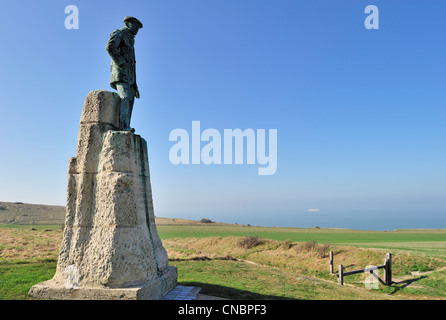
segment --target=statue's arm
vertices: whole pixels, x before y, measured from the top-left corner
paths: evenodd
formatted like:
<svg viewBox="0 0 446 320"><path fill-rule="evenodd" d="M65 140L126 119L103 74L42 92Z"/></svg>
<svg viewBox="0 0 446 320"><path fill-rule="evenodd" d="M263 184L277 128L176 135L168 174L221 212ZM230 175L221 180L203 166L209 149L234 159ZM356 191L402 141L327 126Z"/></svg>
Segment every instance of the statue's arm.
<svg viewBox="0 0 446 320"><path fill-rule="evenodd" d="M125 64L125 60L120 54L118 47L122 39L122 33L118 30L116 30L111 33L108 43L107 41L106 49L108 53L112 59L117 65L121 67Z"/></svg>

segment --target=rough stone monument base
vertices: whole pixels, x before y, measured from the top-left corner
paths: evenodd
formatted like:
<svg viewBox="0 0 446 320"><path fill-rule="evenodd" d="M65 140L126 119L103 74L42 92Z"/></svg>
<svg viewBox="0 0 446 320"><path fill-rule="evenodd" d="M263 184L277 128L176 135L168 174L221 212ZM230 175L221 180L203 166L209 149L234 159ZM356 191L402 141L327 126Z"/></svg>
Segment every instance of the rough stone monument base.
<svg viewBox="0 0 446 320"><path fill-rule="evenodd" d="M163 277L157 278L140 285L119 288L101 287L87 287L67 289L63 283L58 283L52 279L38 284L32 287L29 293L32 296L41 299L76 300L159 300L176 287L177 279L177 269L174 267L168 267L168 270Z"/></svg>
<svg viewBox="0 0 446 320"><path fill-rule="evenodd" d="M32 296L43 299L160 299L177 285L177 271L175 267L168 267L168 257L156 230L150 179L147 144L145 140L132 132L119 130L119 115L120 99L117 94L106 91L92 91L85 100L80 123L76 157L69 160L66 215L63 238L55 275L51 280L33 286L28 293Z"/></svg>

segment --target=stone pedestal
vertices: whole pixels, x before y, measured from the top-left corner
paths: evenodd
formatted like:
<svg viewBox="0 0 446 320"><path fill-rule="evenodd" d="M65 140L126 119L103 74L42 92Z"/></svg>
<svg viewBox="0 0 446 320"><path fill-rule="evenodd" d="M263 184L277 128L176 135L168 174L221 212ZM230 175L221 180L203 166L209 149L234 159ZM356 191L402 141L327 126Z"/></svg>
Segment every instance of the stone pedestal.
<svg viewBox="0 0 446 320"><path fill-rule="evenodd" d="M69 160L67 207L64 235L55 276L50 280L31 287L29 294L37 298L52 299L159 299L176 286L177 280L177 271L175 267L168 267L168 257L156 230L151 190L146 140L128 131L119 131L119 108L120 100L117 94L105 91L92 91L86 99L81 116L76 157Z"/></svg>

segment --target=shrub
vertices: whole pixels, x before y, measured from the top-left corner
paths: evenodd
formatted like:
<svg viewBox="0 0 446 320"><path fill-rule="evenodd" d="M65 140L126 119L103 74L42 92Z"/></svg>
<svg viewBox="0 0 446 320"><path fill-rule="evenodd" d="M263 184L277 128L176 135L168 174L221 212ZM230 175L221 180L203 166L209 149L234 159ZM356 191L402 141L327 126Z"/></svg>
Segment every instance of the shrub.
<svg viewBox="0 0 446 320"><path fill-rule="evenodd" d="M286 249L284 250L289 250L292 246L292 241L288 239L284 241L283 242L281 246L281 248Z"/></svg>
<svg viewBox="0 0 446 320"><path fill-rule="evenodd" d="M316 250L317 246L317 241L313 241L315 240L307 242L306 242L303 244L304 248L304 250L309 252L312 251Z"/></svg>
<svg viewBox="0 0 446 320"><path fill-rule="evenodd" d="M202 223L213 223L215 222L211 220L206 218L204 218L199 221Z"/></svg>
<svg viewBox="0 0 446 320"><path fill-rule="evenodd" d="M319 247L317 251L318 253L317 257L321 259L329 257L328 256L328 254L330 250L330 245L328 244L324 244L320 246Z"/></svg>
<svg viewBox="0 0 446 320"><path fill-rule="evenodd" d="M315 252L320 259L328 257L328 254L330 250L330 244L323 244L319 245L318 246L317 241L310 241L301 244L295 248L297 254L304 252Z"/></svg>
<svg viewBox="0 0 446 320"><path fill-rule="evenodd" d="M317 247L317 241L313 241L315 240L311 241L305 242L300 245L296 247L296 251L297 253L304 252L308 252L315 251Z"/></svg>
<svg viewBox="0 0 446 320"><path fill-rule="evenodd" d="M246 237L239 240L238 242L238 246L245 249L250 249L254 247L265 243L265 241L257 236L249 236L251 237Z"/></svg>

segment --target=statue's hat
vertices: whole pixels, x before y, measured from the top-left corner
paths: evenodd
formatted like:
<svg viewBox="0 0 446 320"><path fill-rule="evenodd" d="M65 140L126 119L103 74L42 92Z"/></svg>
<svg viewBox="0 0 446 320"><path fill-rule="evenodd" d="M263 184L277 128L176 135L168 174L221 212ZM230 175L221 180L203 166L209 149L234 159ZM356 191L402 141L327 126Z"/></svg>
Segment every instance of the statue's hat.
<svg viewBox="0 0 446 320"><path fill-rule="evenodd" d="M143 28L143 24L137 19L133 17L127 16L126 16L123 21L124 22L128 21L137 23L139 26L139 28Z"/></svg>

